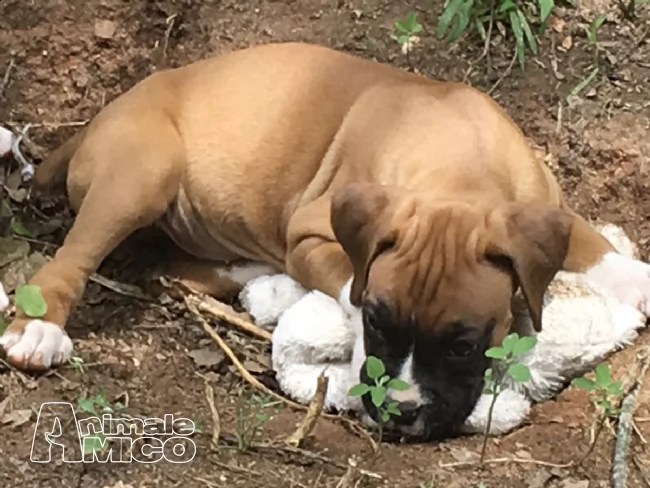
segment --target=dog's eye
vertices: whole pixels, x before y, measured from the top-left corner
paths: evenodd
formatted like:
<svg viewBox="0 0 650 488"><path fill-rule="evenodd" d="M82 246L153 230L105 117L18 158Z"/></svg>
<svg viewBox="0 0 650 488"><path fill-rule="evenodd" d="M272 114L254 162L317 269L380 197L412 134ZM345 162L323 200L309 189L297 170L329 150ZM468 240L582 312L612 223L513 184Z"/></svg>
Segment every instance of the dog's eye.
<svg viewBox="0 0 650 488"><path fill-rule="evenodd" d="M452 344L449 351L451 356L462 358L470 356L477 348L478 344L474 343L464 340L459 340Z"/></svg>

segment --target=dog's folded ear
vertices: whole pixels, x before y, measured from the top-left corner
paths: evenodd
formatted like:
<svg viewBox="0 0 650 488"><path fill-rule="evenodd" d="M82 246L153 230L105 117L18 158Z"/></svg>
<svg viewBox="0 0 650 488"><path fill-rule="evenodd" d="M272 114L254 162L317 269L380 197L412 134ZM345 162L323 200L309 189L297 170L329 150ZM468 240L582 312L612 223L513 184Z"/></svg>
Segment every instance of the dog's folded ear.
<svg viewBox="0 0 650 488"><path fill-rule="evenodd" d="M354 275L350 295L350 303L360 307L363 293L366 287L370 266L379 255L393 246L397 237L397 229L393 221L400 190L376 184L355 182L344 186L333 195L331 206L331 224L336 237L351 261Z"/></svg>
<svg viewBox="0 0 650 488"><path fill-rule="evenodd" d="M569 213L553 207L536 205L510 204L493 211L488 220L487 239L485 249L486 257L498 263L505 263L513 273L517 284L521 289L532 319L535 330L539 332L542 327L542 311L545 292L557 273L562 267L568 251L573 221L573 217Z"/></svg>

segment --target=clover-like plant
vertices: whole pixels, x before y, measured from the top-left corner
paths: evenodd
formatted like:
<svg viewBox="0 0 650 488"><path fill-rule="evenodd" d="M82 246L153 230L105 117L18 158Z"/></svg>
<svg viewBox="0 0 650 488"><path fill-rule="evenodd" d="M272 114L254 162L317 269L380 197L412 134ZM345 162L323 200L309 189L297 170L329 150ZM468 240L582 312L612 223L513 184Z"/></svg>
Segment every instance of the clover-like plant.
<svg viewBox="0 0 650 488"><path fill-rule="evenodd" d="M392 378L386 374L386 369L384 363L380 359L373 356L367 357L365 366L367 375L373 384L360 383L354 386L349 390L348 395L356 397L361 397L368 394L374 406L378 409L379 415L379 420L378 425L380 442L383 435L383 430L384 424L390 420L391 416L400 416L399 402L395 401L389 401L387 394L389 389L400 391L404 391L411 387L408 383L398 378Z"/></svg>
<svg viewBox="0 0 650 488"><path fill-rule="evenodd" d="M395 31L390 36L397 41L407 59L408 64L412 67L410 57L410 52L419 40L417 34L422 31L423 27L417 20L417 14L411 10L404 19L399 19L395 21Z"/></svg>
<svg viewBox="0 0 650 488"><path fill-rule="evenodd" d="M524 383L530 380L530 371L528 367L520 362L520 358L535 346L537 339L532 336L519 337L518 333L513 333L504 338L501 345L490 348L485 352L485 356L494 360L493 367L487 369L485 373L484 394L493 395L488 414L488 418L479 462L483 463L491 426L494 407L498 397L507 387L505 380L509 377L520 383Z"/></svg>
<svg viewBox="0 0 650 488"><path fill-rule="evenodd" d="M582 463L592 452L604 427L605 423L608 418L616 417L621 414L621 409L615 406L615 400L620 398L623 395L622 382L613 380L608 364L602 363L594 368L595 378L594 380L584 377L574 378L571 383L573 386L593 394L591 399L593 404L602 411L596 429L593 440L587 451L580 460L578 464Z"/></svg>

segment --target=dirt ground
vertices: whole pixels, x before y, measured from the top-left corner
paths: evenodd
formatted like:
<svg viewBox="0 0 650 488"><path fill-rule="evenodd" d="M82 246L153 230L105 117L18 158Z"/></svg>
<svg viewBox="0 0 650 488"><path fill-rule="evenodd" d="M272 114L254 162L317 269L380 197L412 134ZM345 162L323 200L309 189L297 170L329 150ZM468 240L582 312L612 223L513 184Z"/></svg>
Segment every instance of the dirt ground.
<svg viewBox="0 0 650 488"><path fill-rule="evenodd" d="M592 488L608 486L614 431L606 429L594 452L582 466L565 468L541 463L494 463L483 467L440 467L467 458L480 450L480 435L427 445L383 444L375 455L369 442L340 421L321 419L302 452L256 448L242 452L222 446L213 451L209 445L215 419L206 398L206 383L213 387L224 436L236 433L238 399L248 402L252 392L198 324L175 301L151 302L118 293L92 281L68 328L84 365L83 373L71 365L45 375L26 376L0 363L0 486L100 488L270 486L337 487L349 457L356 456L362 468L381 474L382 480L364 476L358 487L541 487ZM497 43L492 58L494 73L488 75L480 41L468 39L449 47L435 39L435 27L443 3L439 0L305 0L298 2L248 0L1 0L0 13L0 123L17 131L32 123L26 154L36 160L75 131L74 122L85 122L114 97L153 71L253 44L291 40L319 43L407 68L409 64L390 35L394 20L415 9L425 29L411 61L420 72L439 79L462 80L490 91L510 64L509 43ZM546 156L573 206L586 217L621 224L639 244L645 259L650 252L650 8L640 7L635 21L623 20L614 1L578 0L579 8L560 7L535 59L529 55L523 74L515 65L492 93ZM110 402L125 402L128 414L141 418L172 414L193 419L203 428L194 437L198 454L189 464L96 464L31 463L29 458L36 412L43 401L76 401L96 394L103 388ZM525 427L488 443L488 458L517 456L560 465L577 459L588 447L595 412L585 394L570 387L554 400L536 405ZM13 193L13 206L34 235L28 242L32 253L51 254L71 219L61 201L25 203L20 193ZM632 435L628 486L650 486L650 460L644 439L650 437L649 387L642 394L636 416L640 435ZM221 326L219 331L258 379L273 387L267 345ZM100 269L100 275L121 283L136 283L149 255L131 242L121 247ZM591 72L594 53L583 28L603 12L609 18L600 31L601 59L599 75L570 104L565 97ZM268 444L287 436L304 414L281 407L256 440ZM614 355L610 362L617 378L629 371L639 349L650 337L643 333L634 346Z"/></svg>

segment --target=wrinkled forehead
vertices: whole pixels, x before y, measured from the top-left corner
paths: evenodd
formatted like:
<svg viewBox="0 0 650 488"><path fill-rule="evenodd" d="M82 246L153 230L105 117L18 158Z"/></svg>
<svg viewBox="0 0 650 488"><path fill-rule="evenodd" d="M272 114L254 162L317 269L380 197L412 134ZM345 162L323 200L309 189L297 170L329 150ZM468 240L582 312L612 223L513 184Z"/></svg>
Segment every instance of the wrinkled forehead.
<svg viewBox="0 0 650 488"><path fill-rule="evenodd" d="M468 324L482 327L492 319L500 322L510 308L510 299L514 290L510 275L505 271L485 262L456 259L454 263L448 262L443 266L425 260L410 262L395 255L387 255L384 259L378 260L370 271L366 294L367 300L380 302L390 309L393 321L414 323L417 327L428 328L456 323Z"/></svg>

